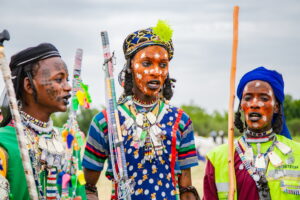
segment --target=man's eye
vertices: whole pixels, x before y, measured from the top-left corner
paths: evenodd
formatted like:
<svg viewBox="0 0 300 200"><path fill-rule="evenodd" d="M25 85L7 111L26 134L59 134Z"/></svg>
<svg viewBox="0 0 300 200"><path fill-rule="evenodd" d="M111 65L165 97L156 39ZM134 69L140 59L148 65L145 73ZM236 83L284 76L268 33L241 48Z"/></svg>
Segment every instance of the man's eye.
<svg viewBox="0 0 300 200"><path fill-rule="evenodd" d="M167 63L160 63L160 67L163 68L167 67Z"/></svg>
<svg viewBox="0 0 300 200"><path fill-rule="evenodd" d="M62 82L62 78L58 78L54 80L58 83L61 83Z"/></svg>
<svg viewBox="0 0 300 200"><path fill-rule="evenodd" d="M250 101L251 100L251 96L245 96L243 99L246 101Z"/></svg>
<svg viewBox="0 0 300 200"><path fill-rule="evenodd" d="M145 62L142 62L142 64L144 67L148 67L151 66L151 62L147 61L143 61Z"/></svg>
<svg viewBox="0 0 300 200"><path fill-rule="evenodd" d="M263 96L261 98L262 101L267 102L269 99L269 97Z"/></svg>

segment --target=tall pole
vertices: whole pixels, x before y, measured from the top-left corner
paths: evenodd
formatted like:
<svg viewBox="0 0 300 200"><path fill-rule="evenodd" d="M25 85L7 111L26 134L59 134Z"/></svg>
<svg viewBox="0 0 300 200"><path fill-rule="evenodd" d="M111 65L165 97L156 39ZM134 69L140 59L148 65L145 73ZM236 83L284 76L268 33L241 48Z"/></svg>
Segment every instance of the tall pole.
<svg viewBox="0 0 300 200"><path fill-rule="evenodd" d="M10 109L15 126L16 130L18 143L21 155L23 167L24 169L27 185L30 197L30 199L34 200L38 200L38 195L34 178L30 159L29 154L27 147L25 135L23 130L23 126L21 120L18 108L16 96L13 85L11 77L11 71L6 61L4 50L3 42L10 39L8 31L4 30L0 35L0 66L7 91L9 102ZM15 158L10 158L13 159Z"/></svg>
<svg viewBox="0 0 300 200"><path fill-rule="evenodd" d="M236 69L237 59L238 37L238 23L239 7L235 5L233 13L233 37L232 56L232 60L230 78L230 95L229 99L228 120L228 146L229 146L228 150L229 180L229 193L228 198L229 200L233 200L235 195L236 189L235 171L234 166L234 109L235 89Z"/></svg>

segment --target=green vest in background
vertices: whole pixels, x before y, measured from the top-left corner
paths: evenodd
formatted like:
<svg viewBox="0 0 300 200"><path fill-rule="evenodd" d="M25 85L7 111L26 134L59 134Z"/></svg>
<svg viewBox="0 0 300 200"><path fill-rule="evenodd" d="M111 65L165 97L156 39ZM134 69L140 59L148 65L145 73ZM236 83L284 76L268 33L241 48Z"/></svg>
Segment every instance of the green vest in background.
<svg viewBox="0 0 300 200"><path fill-rule="evenodd" d="M289 200L293 200L300 199L300 194L296 191L299 191L300 187L300 144L285 137L277 134L277 140L287 145L292 149L295 162L289 165L285 164L279 167L274 167L270 162L267 169L266 176L267 178L271 196L272 199ZM228 144L224 144L216 148L212 151L207 154L208 158L214 167L215 171L215 181L217 189L219 199L227 199L228 197L229 186L228 165ZM290 156L282 154L275 146L274 150L280 157L284 162ZM272 142L268 142L266 143L261 143L261 148L262 152L266 152ZM234 199L237 199L236 195ZM253 146L254 150L256 148Z"/></svg>
<svg viewBox="0 0 300 200"><path fill-rule="evenodd" d="M15 131L15 127L7 126L3 128L0 128L0 146L1 146L7 151L8 155L8 159L7 178L9 182L10 186L10 192L13 196L14 200L25 200L30 199L29 196L28 190L23 167L17 140Z"/></svg>
<svg viewBox="0 0 300 200"><path fill-rule="evenodd" d="M10 192L13 196L13 200L28 200L30 199L23 167L19 149L18 144L15 128L10 126L5 126L7 127L0 128L0 146L1 146L7 151L8 155L8 161L7 178L10 184ZM84 186L78 186L76 192L77 195L82 197L82 200L86 200L86 195Z"/></svg>

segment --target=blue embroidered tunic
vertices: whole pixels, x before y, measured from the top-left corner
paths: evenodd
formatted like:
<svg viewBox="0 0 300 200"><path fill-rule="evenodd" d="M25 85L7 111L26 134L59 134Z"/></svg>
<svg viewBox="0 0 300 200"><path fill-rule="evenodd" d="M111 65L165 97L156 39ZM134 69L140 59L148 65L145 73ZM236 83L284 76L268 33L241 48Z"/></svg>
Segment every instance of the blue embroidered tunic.
<svg viewBox="0 0 300 200"><path fill-rule="evenodd" d="M151 161L144 160L144 148L140 147L137 149L131 145L133 138L132 136L133 130L130 130L124 138L124 146L127 165L128 177L134 180L135 184L133 193L131 199L134 200L146 199L155 200L174 200L179 199L178 187L172 178L172 174L180 174L182 170L190 168L198 164L194 140L194 134L191 121L189 117L186 113L179 114L179 109L161 101L161 108L157 120L164 134L162 140L165 147L162 156L157 156ZM106 116L105 110L95 116L90 126L83 162L84 167L92 170L99 171L103 170L104 161L109 157L109 151L108 132ZM127 118L130 117L130 111L126 106L126 102L118 106L120 121L121 126ZM108 178L113 179L111 163L109 160L108 169L105 171ZM179 124L176 134L172 134L175 122L179 116ZM117 198L112 193L112 200Z"/></svg>

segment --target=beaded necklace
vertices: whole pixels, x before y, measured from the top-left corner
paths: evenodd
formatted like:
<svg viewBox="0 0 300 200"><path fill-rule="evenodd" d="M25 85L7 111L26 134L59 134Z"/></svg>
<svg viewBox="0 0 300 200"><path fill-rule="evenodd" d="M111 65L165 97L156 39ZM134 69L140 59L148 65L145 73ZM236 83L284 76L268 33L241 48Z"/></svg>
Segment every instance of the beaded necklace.
<svg viewBox="0 0 300 200"><path fill-rule="evenodd" d="M130 111L130 116L127 117L124 123L122 132L124 137L128 133L131 127L133 131L132 133L133 139L130 145L138 149L144 147L145 160L151 161L155 156L159 156L163 154L164 146L162 139L164 134L158 122L158 116L161 110L162 104L160 101L156 103L151 107L139 105L140 104L136 105L134 101L130 97L127 102L128 107ZM140 109L137 107L140 106Z"/></svg>
<svg viewBox="0 0 300 200"><path fill-rule="evenodd" d="M28 114L22 111L21 113L22 121L25 126L24 130L27 142L27 145L32 166L35 181L39 195L39 199L43 199L42 200L50 198L60 199L59 192L56 185L56 178L58 170L61 168L61 163L64 159L64 147L62 142L57 131L51 126L49 126L53 124L48 122L46 127L44 122L39 121ZM49 130L49 132L45 132Z"/></svg>
<svg viewBox="0 0 300 200"><path fill-rule="evenodd" d="M149 108L153 107L156 103L157 105L157 103L159 99L157 98L149 102L146 102L141 100L134 95L132 96L132 100L134 103L135 104L142 107Z"/></svg>
<svg viewBox="0 0 300 200"><path fill-rule="evenodd" d="M245 131L247 132L235 143L236 150L242 162L242 163L239 167L240 171L245 167L250 176L252 177L255 182L258 189L260 198L265 199L270 199L269 189L268 187L267 180L265 176L266 171L269 161L273 166L278 167L284 163L279 156L275 153L274 149L275 147L279 150L285 155L289 156L285 163L290 164L294 162L294 158L292 153L292 149L288 146L284 144L277 140L276 134L270 130L268 131L262 134L263 138L249 138L249 132ZM265 153L261 153L261 143L267 142L272 141L270 146ZM257 147L257 155L255 156L252 148L249 143L255 143Z"/></svg>

